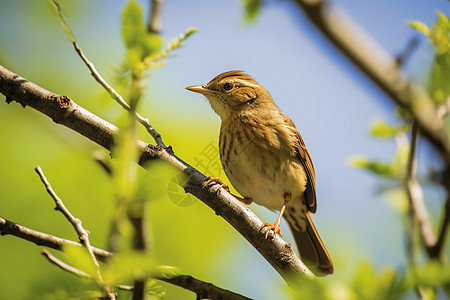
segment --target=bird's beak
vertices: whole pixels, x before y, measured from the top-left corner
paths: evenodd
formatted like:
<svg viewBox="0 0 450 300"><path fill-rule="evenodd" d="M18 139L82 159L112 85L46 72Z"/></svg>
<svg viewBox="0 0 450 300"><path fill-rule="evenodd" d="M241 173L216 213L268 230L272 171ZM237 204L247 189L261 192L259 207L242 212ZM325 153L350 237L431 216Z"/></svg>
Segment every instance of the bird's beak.
<svg viewBox="0 0 450 300"><path fill-rule="evenodd" d="M192 86L186 87L187 90L202 94L205 94L209 92L210 90L204 87L206 86L203 85L201 86Z"/></svg>

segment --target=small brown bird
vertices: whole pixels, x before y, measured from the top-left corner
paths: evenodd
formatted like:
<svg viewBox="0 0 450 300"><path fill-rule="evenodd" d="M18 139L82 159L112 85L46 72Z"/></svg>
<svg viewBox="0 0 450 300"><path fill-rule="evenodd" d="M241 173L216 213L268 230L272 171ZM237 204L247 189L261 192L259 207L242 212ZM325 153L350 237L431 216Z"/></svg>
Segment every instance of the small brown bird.
<svg viewBox="0 0 450 300"><path fill-rule="evenodd" d="M268 226L266 237L269 232L280 234L280 222L283 215L290 226L302 260L318 275L333 274L333 263L309 215L316 212L315 173L311 158L300 135L292 121L277 107L268 91L261 86L250 76L240 71L228 71L217 76L205 85L187 87L188 90L202 94L208 99L212 107L222 120L220 132L219 149L222 166L232 185L244 198L234 196L246 204L254 202L271 210L281 211L277 220L274 224L266 222L264 226Z"/></svg>

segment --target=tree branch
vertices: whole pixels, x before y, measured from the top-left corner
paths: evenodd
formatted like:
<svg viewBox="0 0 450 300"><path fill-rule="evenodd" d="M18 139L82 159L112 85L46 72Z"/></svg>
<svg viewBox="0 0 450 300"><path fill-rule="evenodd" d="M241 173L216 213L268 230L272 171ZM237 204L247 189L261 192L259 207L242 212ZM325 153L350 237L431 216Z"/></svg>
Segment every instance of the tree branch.
<svg viewBox="0 0 450 300"><path fill-rule="evenodd" d="M443 213L443 218L438 233L438 237L436 243L429 248L427 248L429 254L431 258L438 259L443 259L443 251L445 243L446 236L450 225L450 191L448 191L448 195L444 206Z"/></svg>
<svg viewBox="0 0 450 300"><path fill-rule="evenodd" d="M161 10L164 0L150 0L150 16L148 20L147 29L148 32L158 34L162 31Z"/></svg>
<svg viewBox="0 0 450 300"><path fill-rule="evenodd" d="M262 230L263 222L246 206L237 200L217 184L205 185L207 177L174 155L170 148L166 149L162 147L148 144L138 140L137 145L142 154L138 163L143 166L151 159L160 159L173 165L187 176L185 190L198 198L234 227L243 237L247 239L287 282L290 282L289 278L294 274L301 274L308 277L314 277L311 272L295 254L291 245L283 240L280 236L276 235L272 238L266 239ZM113 143L113 135L118 129L113 125L86 110L67 97L52 93L36 85L1 66L0 67L0 90L6 97L7 102L14 100L25 106L29 106L45 114L58 123L72 129L110 151Z"/></svg>
<svg viewBox="0 0 450 300"><path fill-rule="evenodd" d="M197 299L241 299L243 300L248 298L239 294L221 288L209 283L197 279L189 275L175 275L171 277L163 276L157 276L154 278L189 290L197 294ZM64 239L48 234L33 230L4 219L0 217L0 231L1 235L10 234L34 243L41 246L45 246L53 249L62 251L62 244L73 245L83 247L80 243ZM78 276L85 277L90 277L90 275L85 273L66 264L52 255L45 248L42 253L50 260L61 268ZM112 257L113 253L93 247L93 250L99 259L104 261L108 258ZM119 285L118 288L132 291L133 287Z"/></svg>
<svg viewBox="0 0 450 300"><path fill-rule="evenodd" d="M63 270L82 278L90 278L92 277L88 274L74 267L69 265L61 260L52 255L48 250L44 249L43 248L42 253L50 262L51 262Z"/></svg>
<svg viewBox="0 0 450 300"><path fill-rule="evenodd" d="M39 246L42 246L57 250L62 251L64 245L67 245L83 247L81 243L61 238L48 234L37 231L15 223L0 217L0 235L4 236L9 234L31 242ZM112 257L112 253L92 246L92 249L97 258L102 261L106 261L108 258Z"/></svg>
<svg viewBox="0 0 450 300"><path fill-rule="evenodd" d="M168 278L161 277L156 279L184 288L191 291L197 294L197 299L216 299L239 300L245 300L251 299L246 297L224 289L219 288L210 283L199 280L189 275L180 275Z"/></svg>
<svg viewBox="0 0 450 300"><path fill-rule="evenodd" d="M414 121L412 125L410 147L408 157L405 180L406 190L409 202L408 212L407 237L407 250L409 262L414 280L413 287L419 299L426 299L426 295L421 287L417 283L417 255L415 243L416 241L416 226L419 222L420 233L426 249L427 247L427 243L432 243L435 238L424 202L422 189L416 177L417 163L415 156L418 137L418 132L417 123Z"/></svg>
<svg viewBox="0 0 450 300"><path fill-rule="evenodd" d="M431 224L424 201L423 192L416 176L416 167L415 152L418 135L417 123L413 122L411 133L411 139L406 176L407 193L412 212L419 225L421 236L424 242L425 247L427 250L436 243L436 237L433 231Z"/></svg>
<svg viewBox="0 0 450 300"><path fill-rule="evenodd" d="M93 262L97 269L97 278L98 282L102 284L103 291L112 299L116 299L110 291L108 287L104 285L104 281L100 271L100 267L95 255L92 247L90 243L89 234L87 230L82 226L81 220L73 216L71 212L67 208L62 201L57 195L51 186L49 182L45 176L40 166L36 166L35 170L38 174L47 191L54 201L56 206L56 210L60 211L65 217L72 225L78 236L80 241L87 250Z"/></svg>
<svg viewBox="0 0 450 300"><path fill-rule="evenodd" d="M442 120L438 116L432 102L423 89L409 79L399 68L395 59L382 48L348 16L343 12L330 6L326 0L293 0L304 12L309 19L316 27L338 49L398 105L411 113L421 132L436 148L447 165L450 165L450 142L443 128Z"/></svg>

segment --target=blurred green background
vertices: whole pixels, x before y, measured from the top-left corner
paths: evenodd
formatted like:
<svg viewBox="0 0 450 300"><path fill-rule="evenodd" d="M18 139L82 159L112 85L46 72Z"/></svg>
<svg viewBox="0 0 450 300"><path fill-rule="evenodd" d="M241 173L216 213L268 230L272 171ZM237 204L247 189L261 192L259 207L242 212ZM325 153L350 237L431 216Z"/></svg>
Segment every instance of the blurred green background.
<svg viewBox="0 0 450 300"><path fill-rule="evenodd" d="M150 71L147 81L148 86L139 110L163 136L165 143L172 146L177 155L207 175L226 178L218 165L218 152L210 159L205 156L205 150L217 149L220 121L203 98L184 90L185 86L205 83L221 72L233 69L245 70L269 90L280 108L287 113L298 127L312 156L317 174L318 212L314 220L335 262L336 274L323 280L330 285L352 278L360 261L370 260L378 271L387 266L396 268L405 265L403 224L400 215L378 192L379 179L348 166L349 158L357 154L389 160L395 151L395 143L370 139L368 132L370 121L380 117L396 122L393 107L384 95L357 71L316 32L301 13L287 1L267 1L258 19L252 24L245 21L242 1L178 0L163 3L163 37L170 40L192 26L200 30L167 60L167 65ZM0 215L19 224L58 236L76 240L76 235L63 216L53 210L54 205L33 169L40 165L60 197L91 233L92 245L106 247L114 204L113 186L110 179L94 161L94 154L100 147L29 108L24 109L17 103L7 104L0 95ZM274 299L287 296L282 280L264 259L230 226L199 201L189 207L180 207L165 195L152 200L148 209L151 222L151 248L158 264L176 266L181 272L257 299ZM116 122L122 111L93 79L74 51L55 15L45 1L27 0L10 1L2 0L0 4L0 63L14 72L53 92L68 96L80 105L110 122ZM85 283L51 265L34 245L11 236L0 237L0 299L65 299L67 291ZM120 16L126 1L80 1L60 1L79 44L103 76L111 82L125 54L120 35ZM392 54L400 53L415 32L406 25L406 21L421 20L430 26L436 18L436 9L449 15L448 1L360 1L343 0L332 2L342 7ZM421 37L421 43L405 68L412 77L425 84L434 49ZM437 221L443 193L440 189L428 189L426 194L430 211ZM194 299L193 293L162 283L167 289L166 299ZM274 220L277 215L253 204L251 208L265 221ZM422 146L419 153L424 162L433 162L433 152ZM140 138L148 142L154 141L141 130ZM148 1L141 0L144 11L148 12ZM292 241L284 223L286 240Z"/></svg>

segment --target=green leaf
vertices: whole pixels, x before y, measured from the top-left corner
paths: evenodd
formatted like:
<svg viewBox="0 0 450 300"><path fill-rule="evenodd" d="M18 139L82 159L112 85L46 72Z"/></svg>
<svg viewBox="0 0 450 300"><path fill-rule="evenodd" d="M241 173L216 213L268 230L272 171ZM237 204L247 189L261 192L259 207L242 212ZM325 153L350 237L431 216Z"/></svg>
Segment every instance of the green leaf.
<svg viewBox="0 0 450 300"><path fill-rule="evenodd" d="M398 176L398 169L394 168L393 164L389 164L384 162L375 161L371 161L366 159L362 157L355 157L351 158L350 163L352 166L361 168L366 170L374 174L381 176L393 178Z"/></svg>
<svg viewBox="0 0 450 300"><path fill-rule="evenodd" d="M383 192L383 195L386 199L389 206L390 207L395 211L401 214L402 215L406 215L407 212L409 208L409 202L404 187L400 185L400 186L393 187L389 189L385 189Z"/></svg>
<svg viewBox="0 0 450 300"><path fill-rule="evenodd" d="M72 245L63 245L63 251L67 260L69 264L73 266L77 269L82 271L88 274L93 278L97 278L97 271L98 271L97 267L94 263L93 260L88 251L85 247L83 247Z"/></svg>
<svg viewBox="0 0 450 300"><path fill-rule="evenodd" d="M448 78L450 78L450 18L438 11L437 14L438 15L437 20L430 29L424 24L420 22L414 22L410 23L411 26L422 32L429 37L430 43L436 46L436 53L434 59L428 87L428 91L431 98L438 104L444 103L450 97L450 85L448 82Z"/></svg>
<svg viewBox="0 0 450 300"><path fill-rule="evenodd" d="M108 264L103 266L102 273L106 284L114 285L123 282L127 282L136 279L148 277L157 271L158 269L151 255L140 251L128 251L126 252L120 252L114 255L108 262Z"/></svg>
<svg viewBox="0 0 450 300"><path fill-rule="evenodd" d="M428 90L431 97L438 103L445 103L450 95L450 86L449 82L450 74L450 53L446 53L442 54L436 54L433 65L432 73L431 73Z"/></svg>
<svg viewBox="0 0 450 300"><path fill-rule="evenodd" d="M422 23L424 22L416 21L412 21L414 22L409 22L409 25L413 28L425 34L426 35L430 35L430 31L426 24Z"/></svg>
<svg viewBox="0 0 450 300"><path fill-rule="evenodd" d="M288 290L286 291L291 294L291 299L312 299L319 300L334 299L327 297L327 285L322 281L315 278L309 279L311 278L301 277L302 276L295 278L291 278L291 282Z"/></svg>
<svg viewBox="0 0 450 300"><path fill-rule="evenodd" d="M166 293L166 289L160 285L158 281L156 280L149 280L147 283L145 290L145 293L150 296L152 296L151 300L152 299L155 299L152 297L156 297L158 299L162 299L165 297Z"/></svg>
<svg viewBox="0 0 450 300"><path fill-rule="evenodd" d="M161 50L162 41L158 34L152 33L145 33L145 35L142 46L143 46L143 54L142 59L144 59L156 53Z"/></svg>
<svg viewBox="0 0 450 300"><path fill-rule="evenodd" d="M161 66L160 61L165 58L172 52L177 49L181 47L183 42L189 37L193 34L199 30L192 28L188 28L184 34L180 34L177 38L173 38L167 44L166 48L149 56L147 56L142 64L142 69L144 70Z"/></svg>
<svg viewBox="0 0 450 300"><path fill-rule="evenodd" d="M395 136L400 133L405 131L405 126L394 126L387 124L384 120L380 119L373 121L370 131L372 136L379 138L391 138Z"/></svg>
<svg viewBox="0 0 450 300"><path fill-rule="evenodd" d="M131 49L136 48L141 44L145 30L142 7L140 5L137 1L131 0L127 4L123 10L122 15L121 32L123 41L127 49Z"/></svg>
<svg viewBox="0 0 450 300"><path fill-rule="evenodd" d="M449 266L444 263L436 262L430 262L424 267L417 269L417 281L419 285L429 288L443 288L446 293L450 293L450 270Z"/></svg>
<svg viewBox="0 0 450 300"><path fill-rule="evenodd" d="M358 299L400 299L408 290L408 285L404 276L399 277L396 271L391 268L386 268L378 275L376 274L372 265L368 262L361 262L357 271L352 286L356 294Z"/></svg>
<svg viewBox="0 0 450 300"><path fill-rule="evenodd" d="M262 4L262 0L243 0L245 15L246 20L250 22L255 20L259 14L261 9Z"/></svg>

